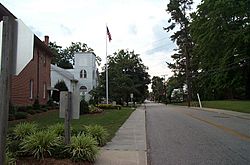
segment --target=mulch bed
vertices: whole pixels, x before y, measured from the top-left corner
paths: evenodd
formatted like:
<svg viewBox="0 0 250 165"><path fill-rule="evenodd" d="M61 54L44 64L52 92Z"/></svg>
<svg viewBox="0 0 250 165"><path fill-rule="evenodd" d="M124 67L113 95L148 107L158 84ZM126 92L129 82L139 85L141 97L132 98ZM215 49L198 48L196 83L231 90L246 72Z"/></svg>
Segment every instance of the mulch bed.
<svg viewBox="0 0 250 165"><path fill-rule="evenodd" d="M72 162L71 160L67 159L58 159L50 158L46 158L43 160L39 160L32 158L23 158L25 159L17 160L17 165L92 165L94 164L86 161L82 162Z"/></svg>

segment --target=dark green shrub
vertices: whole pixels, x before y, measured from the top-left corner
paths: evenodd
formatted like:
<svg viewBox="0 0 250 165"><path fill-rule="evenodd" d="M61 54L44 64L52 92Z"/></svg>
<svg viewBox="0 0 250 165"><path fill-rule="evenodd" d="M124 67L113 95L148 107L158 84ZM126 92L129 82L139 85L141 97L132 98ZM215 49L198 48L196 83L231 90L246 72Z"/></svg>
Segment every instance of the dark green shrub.
<svg viewBox="0 0 250 165"><path fill-rule="evenodd" d="M61 101L60 100L60 91L64 91L68 91L68 89L64 81L62 80L63 81L59 81L55 84L54 88L58 89L59 91L53 91L52 95L52 99L57 102Z"/></svg>
<svg viewBox="0 0 250 165"><path fill-rule="evenodd" d="M6 145L8 151L12 153L15 153L15 155L18 155L20 150L20 144L21 140L17 139L19 140L13 139L9 139L8 137Z"/></svg>
<svg viewBox="0 0 250 165"><path fill-rule="evenodd" d="M16 112L15 117L15 119L26 119L28 117L28 113L26 112Z"/></svg>
<svg viewBox="0 0 250 165"><path fill-rule="evenodd" d="M49 99L47 102L48 107L54 106L53 105L53 100L54 99L50 98Z"/></svg>
<svg viewBox="0 0 250 165"><path fill-rule="evenodd" d="M46 108L41 108L40 110L43 112L47 112L49 110Z"/></svg>
<svg viewBox="0 0 250 165"><path fill-rule="evenodd" d="M106 143L109 135L106 129L105 130L102 126L98 125L91 125L89 126L85 126L84 129L85 134L90 136L97 140L99 146L104 146Z"/></svg>
<svg viewBox="0 0 250 165"><path fill-rule="evenodd" d="M97 107L103 109L119 109L117 110L121 109L121 105L114 105L114 106L111 104L98 104Z"/></svg>
<svg viewBox="0 0 250 165"><path fill-rule="evenodd" d="M44 159L44 157L51 156L52 151L58 146L62 143L62 139L58 137L55 133L47 131L40 131L33 134L26 136L21 143L21 147L22 151L28 153L32 154L35 158L40 159Z"/></svg>
<svg viewBox="0 0 250 165"><path fill-rule="evenodd" d="M17 111L17 107L13 106L10 102L9 107L9 114L15 115L15 114Z"/></svg>
<svg viewBox="0 0 250 165"><path fill-rule="evenodd" d="M60 145L54 146L54 147L52 151L51 150L51 155L54 159L55 158L61 159L70 158L69 156L70 154L68 153L67 146L65 146L65 143L64 145L63 140L61 140L59 144Z"/></svg>
<svg viewBox="0 0 250 165"><path fill-rule="evenodd" d="M15 165L16 163L16 159L13 154L14 153L12 153L8 151L7 151L5 156L5 160L4 164L7 165Z"/></svg>
<svg viewBox="0 0 250 165"><path fill-rule="evenodd" d="M25 106L19 106L17 109L18 112L26 112L27 111L27 107Z"/></svg>
<svg viewBox="0 0 250 165"><path fill-rule="evenodd" d="M40 109L38 109L34 111L36 112L34 113L42 113L44 111Z"/></svg>
<svg viewBox="0 0 250 165"><path fill-rule="evenodd" d="M29 110L33 110L33 106L26 106L26 109Z"/></svg>
<svg viewBox="0 0 250 165"><path fill-rule="evenodd" d="M9 114L8 118L8 122L9 121L15 120L15 115L13 114Z"/></svg>
<svg viewBox="0 0 250 165"><path fill-rule="evenodd" d="M9 115L8 119L9 121L14 120L15 120L15 115L17 111L17 107L13 106L10 102L9 107Z"/></svg>
<svg viewBox="0 0 250 165"><path fill-rule="evenodd" d="M29 123L25 122L24 123L20 123L15 126L13 130L13 134L16 140L17 139L23 139L25 136L30 135L36 132L38 128L37 124L33 123Z"/></svg>
<svg viewBox="0 0 250 165"><path fill-rule="evenodd" d="M48 127L48 131L55 133L57 136L64 136L64 124L62 123L57 123Z"/></svg>
<svg viewBox="0 0 250 165"><path fill-rule="evenodd" d="M75 161L87 161L94 162L96 158L97 154L99 150L98 146L97 148L97 143L95 139L89 136L85 136L84 134L79 134L76 136L72 136L71 140L71 144L68 147L68 152L71 156L71 159Z"/></svg>
<svg viewBox="0 0 250 165"><path fill-rule="evenodd" d="M41 108L43 108L47 109L48 107L48 105L41 105Z"/></svg>
<svg viewBox="0 0 250 165"><path fill-rule="evenodd" d="M82 133L82 131L74 128L73 128L72 127L71 136L76 136L80 133Z"/></svg>
<svg viewBox="0 0 250 165"><path fill-rule="evenodd" d="M80 115L87 114L89 113L89 106L87 102L83 99L82 99L80 103Z"/></svg>
<svg viewBox="0 0 250 165"><path fill-rule="evenodd" d="M28 113L32 115L36 113L33 109L29 109L28 111L27 109L27 113Z"/></svg>
<svg viewBox="0 0 250 165"><path fill-rule="evenodd" d="M33 104L33 109L38 110L40 109L40 104L38 98L36 98Z"/></svg>

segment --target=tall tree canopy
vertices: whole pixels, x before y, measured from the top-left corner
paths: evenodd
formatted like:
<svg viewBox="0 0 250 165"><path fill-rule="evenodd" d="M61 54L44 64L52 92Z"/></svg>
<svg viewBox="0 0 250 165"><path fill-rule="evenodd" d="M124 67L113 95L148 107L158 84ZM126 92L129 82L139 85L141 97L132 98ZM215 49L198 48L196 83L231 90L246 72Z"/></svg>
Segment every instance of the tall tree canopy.
<svg viewBox="0 0 250 165"><path fill-rule="evenodd" d="M188 90L188 105L190 105L191 93L191 76L192 70L191 63L192 51L193 45L190 33L190 17L188 13L191 9L191 5L193 4L193 0L170 0L169 5L168 3L166 11L171 14L171 18L169 20L170 25L163 29L168 32L175 29L176 30L172 36L170 37L172 41L176 43L178 47L176 50L177 52L171 56L173 58L174 62L173 64L169 63L168 64L169 68L173 70L175 75L173 75L179 79L179 81L180 81L184 83L186 76L186 82Z"/></svg>
<svg viewBox="0 0 250 165"><path fill-rule="evenodd" d="M119 50L121 51L115 52L112 56L108 56L108 64L109 86L109 98L115 101L120 104L124 102L130 102L130 94L133 93L134 97L134 101L143 101L147 98L148 90L148 85L150 82L150 77L147 71L148 68L143 64L141 59L138 54L133 51L123 50ZM106 78L105 73L106 71L104 67L104 71L101 73L99 85L96 89L101 96L105 98L105 90Z"/></svg>
<svg viewBox="0 0 250 165"><path fill-rule="evenodd" d="M250 24L250 0L203 0L201 5L198 6L198 10L192 15L193 20L191 26L191 30L195 45L195 52L193 57L199 66L199 75L196 80L197 87L200 93L202 93L204 98L211 99L240 98L246 98L250 99Z"/></svg>
<svg viewBox="0 0 250 165"><path fill-rule="evenodd" d="M152 79L152 87L151 87L152 89L154 100L160 102L164 101L165 96L165 92L164 79L157 76L154 76Z"/></svg>
<svg viewBox="0 0 250 165"><path fill-rule="evenodd" d="M51 43L50 41L49 46L53 53L52 64L56 64L60 67L66 69L72 69L75 61L74 60L74 54L77 52L93 52L95 51L91 48L87 46L87 44L79 42L72 42L70 46L65 48L66 49L62 49L62 47L57 45L56 42ZM98 56L96 56L97 63L100 64L101 60L102 59Z"/></svg>

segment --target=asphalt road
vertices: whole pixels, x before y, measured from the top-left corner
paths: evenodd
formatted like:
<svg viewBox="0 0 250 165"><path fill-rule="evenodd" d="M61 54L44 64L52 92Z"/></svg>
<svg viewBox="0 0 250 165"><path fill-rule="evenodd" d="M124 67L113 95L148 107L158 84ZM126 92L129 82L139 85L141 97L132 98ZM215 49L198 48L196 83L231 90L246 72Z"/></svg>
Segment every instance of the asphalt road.
<svg viewBox="0 0 250 165"><path fill-rule="evenodd" d="M190 109L185 107L176 106L153 103L146 103L146 123L148 150L148 164L155 165L250 165L250 120L235 117L229 115L206 111Z"/></svg>

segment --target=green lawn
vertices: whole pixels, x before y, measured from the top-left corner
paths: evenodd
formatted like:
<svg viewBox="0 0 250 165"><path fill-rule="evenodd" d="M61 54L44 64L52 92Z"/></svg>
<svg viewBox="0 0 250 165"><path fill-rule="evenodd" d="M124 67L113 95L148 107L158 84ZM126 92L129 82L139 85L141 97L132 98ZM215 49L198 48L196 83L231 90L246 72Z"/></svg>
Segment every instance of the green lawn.
<svg viewBox="0 0 250 165"><path fill-rule="evenodd" d="M247 113L250 113L250 101L240 101L232 100L234 101L228 100L222 100L218 101L202 101L202 106L204 107L211 108L222 109L235 111ZM199 106L198 102L193 102L192 101L191 106ZM187 103L181 103L181 105L187 105Z"/></svg>
<svg viewBox="0 0 250 165"><path fill-rule="evenodd" d="M83 125L93 125L97 124L102 126L107 129L110 135L109 140L114 136L116 132L120 127L126 120L134 110L130 108L123 108L120 110L105 110L103 113L99 114L89 114L80 116L80 120L72 120L72 127L77 130L81 130ZM59 116L59 112L57 111L50 111L52 112L47 112L43 114L40 114L33 116L29 119L30 122L34 121L35 122L42 128L60 122L64 122L64 119L60 119ZM19 122L11 122L9 123L10 129Z"/></svg>

